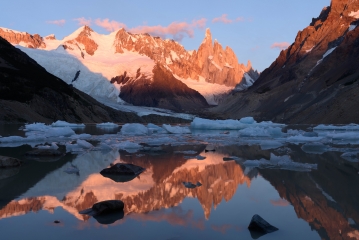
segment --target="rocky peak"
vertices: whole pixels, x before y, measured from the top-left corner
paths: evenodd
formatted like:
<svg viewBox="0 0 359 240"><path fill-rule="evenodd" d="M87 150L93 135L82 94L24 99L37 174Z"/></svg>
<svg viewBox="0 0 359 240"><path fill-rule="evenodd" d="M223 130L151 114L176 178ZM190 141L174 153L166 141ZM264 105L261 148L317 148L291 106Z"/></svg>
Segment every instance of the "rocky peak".
<svg viewBox="0 0 359 240"><path fill-rule="evenodd" d="M94 32L89 26L84 26L79 29L75 32L79 32L78 36L74 39L69 40L64 43L63 45L65 49L70 49L72 50L78 48L81 52L82 57L84 58L85 54L81 51L84 50L89 55L93 56L98 47L98 45L91 37L91 33L95 33Z"/></svg>
<svg viewBox="0 0 359 240"><path fill-rule="evenodd" d="M56 40L56 38L54 34L51 34L47 36L44 38L47 40Z"/></svg>
<svg viewBox="0 0 359 240"><path fill-rule="evenodd" d="M0 28L0 36L9 42L14 45L21 45L30 48L45 48L46 46L41 36L37 34L32 35L26 32L20 32L12 30L5 28Z"/></svg>

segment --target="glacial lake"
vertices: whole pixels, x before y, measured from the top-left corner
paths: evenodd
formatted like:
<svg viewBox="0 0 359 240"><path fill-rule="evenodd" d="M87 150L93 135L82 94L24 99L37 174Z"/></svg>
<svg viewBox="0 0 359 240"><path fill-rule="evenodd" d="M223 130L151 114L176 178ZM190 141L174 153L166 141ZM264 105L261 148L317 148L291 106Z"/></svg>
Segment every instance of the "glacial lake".
<svg viewBox="0 0 359 240"><path fill-rule="evenodd" d="M1 239L165 239L169 240L192 239L359 239L359 166L358 162L359 142L359 128L355 125L332 127L262 125L250 126L241 130L205 130L191 129L191 133L181 133L171 134L152 129L148 134L128 135L120 133L121 127L99 128L94 125L88 125L84 128L73 128L74 134L65 136L50 134L51 127L24 132L22 125L0 125L0 155L18 158L23 162L20 168L0 169L0 223ZM80 214L79 211L89 208L96 202L113 199L122 200L125 204L124 214L112 215L107 219L100 219ZM115 163L130 163L147 169L141 174L128 182L117 182L100 174L101 170ZM258 214L280 230L262 236L251 233L247 228L253 214ZM64 156L48 159L26 157L25 153L39 146L55 142ZM186 188L183 182L201 182L201 186L194 188ZM82 148L78 139L82 139L94 147ZM22 136L23 140L3 140L13 135ZM72 174L65 171L75 166L80 172Z"/></svg>

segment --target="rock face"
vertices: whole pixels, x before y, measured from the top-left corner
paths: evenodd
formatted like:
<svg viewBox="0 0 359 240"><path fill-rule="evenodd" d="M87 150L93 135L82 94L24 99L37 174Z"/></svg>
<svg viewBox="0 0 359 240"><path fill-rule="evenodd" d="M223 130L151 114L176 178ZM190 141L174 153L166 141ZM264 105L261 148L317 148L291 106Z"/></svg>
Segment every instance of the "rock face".
<svg viewBox="0 0 359 240"><path fill-rule="evenodd" d="M120 97L127 102L137 105L170 109L177 111L190 110L194 111L199 108L208 107L208 104L202 95L175 78L170 71L158 63L153 70L153 80L147 78L142 75L135 79L126 77L126 73L120 77L119 83L126 83L121 89Z"/></svg>
<svg viewBox="0 0 359 240"><path fill-rule="evenodd" d="M229 112L229 116L236 118L249 115L262 119L291 123L343 123L358 122L359 116L359 98L357 92L359 71L357 67L359 60L359 45L357 41L359 34L358 22L359 16L359 1L333 0L329 7L324 8L318 18L313 18L309 26L303 30L299 31L294 43L287 49L281 52L279 56L271 66L265 70L251 88L245 92L236 94L222 105L217 111Z"/></svg>
<svg viewBox="0 0 359 240"><path fill-rule="evenodd" d="M153 37L147 34L133 34L126 32L123 28L117 32L116 36L115 45L117 53L124 53L124 51L136 51L149 57L156 62L164 66L167 65L175 75L185 79L189 78L198 80L201 78L210 83L216 83L233 87L242 81L244 74L253 69L249 61L247 66L242 64L238 64L238 60L235 54L231 48L227 47L223 49L216 39L213 44L211 32L207 28L205 38L197 51L186 51L182 45L172 40L163 40L158 37Z"/></svg>
<svg viewBox="0 0 359 240"><path fill-rule="evenodd" d="M16 44L24 46L30 48L45 48L46 46L41 36L37 34L31 35L28 33L24 32L20 32L8 29L2 28L0 28L0 36L13 44Z"/></svg>

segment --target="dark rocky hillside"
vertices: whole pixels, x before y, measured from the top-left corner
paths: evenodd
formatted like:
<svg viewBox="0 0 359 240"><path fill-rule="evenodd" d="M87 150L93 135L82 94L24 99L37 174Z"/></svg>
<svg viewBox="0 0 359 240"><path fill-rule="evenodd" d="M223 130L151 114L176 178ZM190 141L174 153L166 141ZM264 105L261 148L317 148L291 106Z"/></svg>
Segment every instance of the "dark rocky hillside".
<svg viewBox="0 0 359 240"><path fill-rule="evenodd" d="M52 122L58 120L64 120L70 122L81 122L90 123L111 121L112 122L145 122L150 121L155 123L166 122L182 122L185 120L174 118L149 115L145 119L140 117L133 113L121 112L105 106L89 96L68 85L60 79L52 75L21 51L0 37L0 122L9 122L13 123L20 122L33 122L37 121L44 122Z"/></svg>
<svg viewBox="0 0 359 240"><path fill-rule="evenodd" d="M359 122L359 97L358 93L359 75L359 33L358 22L359 1L333 0L330 6L325 8L318 18L313 18L309 26L302 31L299 31L294 43L287 49L281 52L279 56L272 65L263 72L251 88L246 91L234 94L214 110L218 113L226 113L228 117L237 118L248 116L253 116L259 120L269 120L288 123L332 123L343 124Z"/></svg>

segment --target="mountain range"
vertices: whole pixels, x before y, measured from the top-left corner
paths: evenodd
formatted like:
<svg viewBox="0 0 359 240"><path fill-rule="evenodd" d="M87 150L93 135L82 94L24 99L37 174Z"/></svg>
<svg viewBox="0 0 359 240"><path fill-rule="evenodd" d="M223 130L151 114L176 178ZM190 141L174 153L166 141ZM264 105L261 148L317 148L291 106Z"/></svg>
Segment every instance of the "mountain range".
<svg viewBox="0 0 359 240"><path fill-rule="evenodd" d="M356 122L359 117L359 100L357 91L359 74L358 66L359 6L359 1L332 0L330 6L325 7L317 18L313 18L308 27L298 32L294 42L286 49L281 52L276 60L260 74L253 69L250 62L246 65L238 63L237 57L229 47L223 48L217 40L213 41L211 32L207 28L205 37L198 50L188 51L181 45L173 40L163 39L146 34L133 34L122 29L107 35L98 34L87 26L82 27L62 40L57 40L54 35L43 37L0 27L0 36L24 52L50 73L77 89L91 96L103 104L123 111L131 105L153 107L181 112L200 113L205 116L237 119L246 116L252 116L259 121L267 120L288 123L339 123L344 124Z"/></svg>
<svg viewBox="0 0 359 240"><path fill-rule="evenodd" d="M249 60L247 66L240 64L232 49L228 47L224 49L216 39L213 43L211 32L207 28L205 38L197 51L188 51L180 44L172 40L155 37L145 34L132 34L121 29L108 35L97 34L89 26L83 26L62 40L57 40L54 35L43 37L0 27L0 36L18 47L41 65L49 72L105 104L116 103L121 104L128 103L139 106L157 107L180 111L190 111L218 104L221 98L232 90L239 84L243 87L248 87L259 77L258 72L253 70Z"/></svg>

